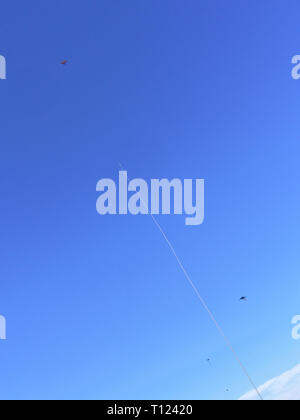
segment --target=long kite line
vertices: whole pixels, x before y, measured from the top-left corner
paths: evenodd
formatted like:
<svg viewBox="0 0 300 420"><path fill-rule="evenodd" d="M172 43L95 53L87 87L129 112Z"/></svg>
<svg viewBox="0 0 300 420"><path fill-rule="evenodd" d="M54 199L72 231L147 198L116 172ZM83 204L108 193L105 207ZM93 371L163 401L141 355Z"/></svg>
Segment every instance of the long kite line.
<svg viewBox="0 0 300 420"><path fill-rule="evenodd" d="M154 223L162 235L175 258L181 270L200 301L203 307L208 314L214 324L225 342L227 346L232 353L238 364L249 381L251 385L257 394L259 399L263 401L263 398L256 385L245 366L242 362L236 351L234 349L230 341L208 306L205 300L202 296L200 292L188 273L185 268L182 261L176 252L174 247L167 236L167 235L153 214L149 213ZM146 204L141 200L142 204L146 207ZM124 170L123 166L120 163L120 167Z"/></svg>

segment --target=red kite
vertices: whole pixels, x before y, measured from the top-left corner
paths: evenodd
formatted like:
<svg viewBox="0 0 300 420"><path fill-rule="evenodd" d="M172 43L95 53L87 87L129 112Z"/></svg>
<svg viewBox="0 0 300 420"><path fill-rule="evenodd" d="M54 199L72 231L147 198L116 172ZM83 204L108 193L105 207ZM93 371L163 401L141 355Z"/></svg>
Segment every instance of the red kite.
<svg viewBox="0 0 300 420"><path fill-rule="evenodd" d="M67 60L65 60L60 63L62 65L66 65L67 64Z"/></svg>

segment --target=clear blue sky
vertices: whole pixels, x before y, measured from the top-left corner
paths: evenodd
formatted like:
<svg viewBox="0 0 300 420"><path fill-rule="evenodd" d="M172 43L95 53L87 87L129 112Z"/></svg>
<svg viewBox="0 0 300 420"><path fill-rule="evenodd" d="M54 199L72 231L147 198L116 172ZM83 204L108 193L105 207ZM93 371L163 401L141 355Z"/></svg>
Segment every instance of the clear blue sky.
<svg viewBox="0 0 300 420"><path fill-rule="evenodd" d="M7 81L0 81L1 154L0 159L1 220L0 313L6 317L8 341L0 341L0 399L236 399L251 388L181 273L166 245L149 217L100 217L95 210L97 181L104 177L116 178L121 160L132 177L155 178L206 178L206 220L201 227L186 227L181 216L162 216L158 219L168 233L192 277L233 343L258 385L299 363L300 344L291 339L291 317L300 312L299 293L299 224L300 82L290 79L291 57L300 53L299 0L265 0L188 0L104 0L70 1L11 0L1 5L0 52L7 60ZM249 297L248 305L238 303L241 294ZM63 59L69 59L68 67L59 66ZM213 368L204 363L207 357L212 359Z"/></svg>

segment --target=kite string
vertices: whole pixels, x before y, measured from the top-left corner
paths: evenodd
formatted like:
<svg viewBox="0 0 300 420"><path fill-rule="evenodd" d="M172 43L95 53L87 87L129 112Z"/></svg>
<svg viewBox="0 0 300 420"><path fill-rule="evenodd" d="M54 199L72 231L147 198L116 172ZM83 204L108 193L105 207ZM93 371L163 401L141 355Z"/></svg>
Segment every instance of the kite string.
<svg viewBox="0 0 300 420"><path fill-rule="evenodd" d="M162 227L154 216L150 211L150 215L154 223L158 229L160 231L177 262L184 275L200 301L203 307L206 311L219 332L223 338L226 344L229 349L253 388L258 395L259 399L263 401L263 398L256 385L254 381L248 372L248 371L242 362L237 353L234 349L230 341L223 330L205 301L197 287L187 272L184 266L182 261L176 252L174 247ZM148 209L145 203L141 200L142 204ZM124 170L123 165L119 164L123 171Z"/></svg>
<svg viewBox="0 0 300 420"><path fill-rule="evenodd" d="M263 400L262 396L259 391L256 385L252 379L244 365L236 352L231 344L230 340L229 340L213 314L206 303L204 299L201 295L198 289L190 277L185 268L182 262L178 256L176 252L174 247L168 238L166 234L159 223L153 215L151 214L152 219L159 230L163 236L176 259L183 273L196 294L202 305L207 312L213 322L225 341L226 344L232 353L234 357L242 369L244 373L247 377L251 385L254 389L260 399Z"/></svg>

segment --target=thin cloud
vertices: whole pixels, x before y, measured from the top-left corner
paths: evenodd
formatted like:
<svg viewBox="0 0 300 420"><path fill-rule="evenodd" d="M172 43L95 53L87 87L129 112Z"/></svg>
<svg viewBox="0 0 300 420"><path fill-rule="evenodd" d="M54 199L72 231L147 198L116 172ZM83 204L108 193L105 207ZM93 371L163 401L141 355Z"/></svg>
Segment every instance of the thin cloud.
<svg viewBox="0 0 300 420"><path fill-rule="evenodd" d="M263 385L259 387L259 390L265 400L300 401L300 363L299 365L277 377L274 378L267 382ZM252 390L241 397L239 400L257 400L257 395Z"/></svg>

